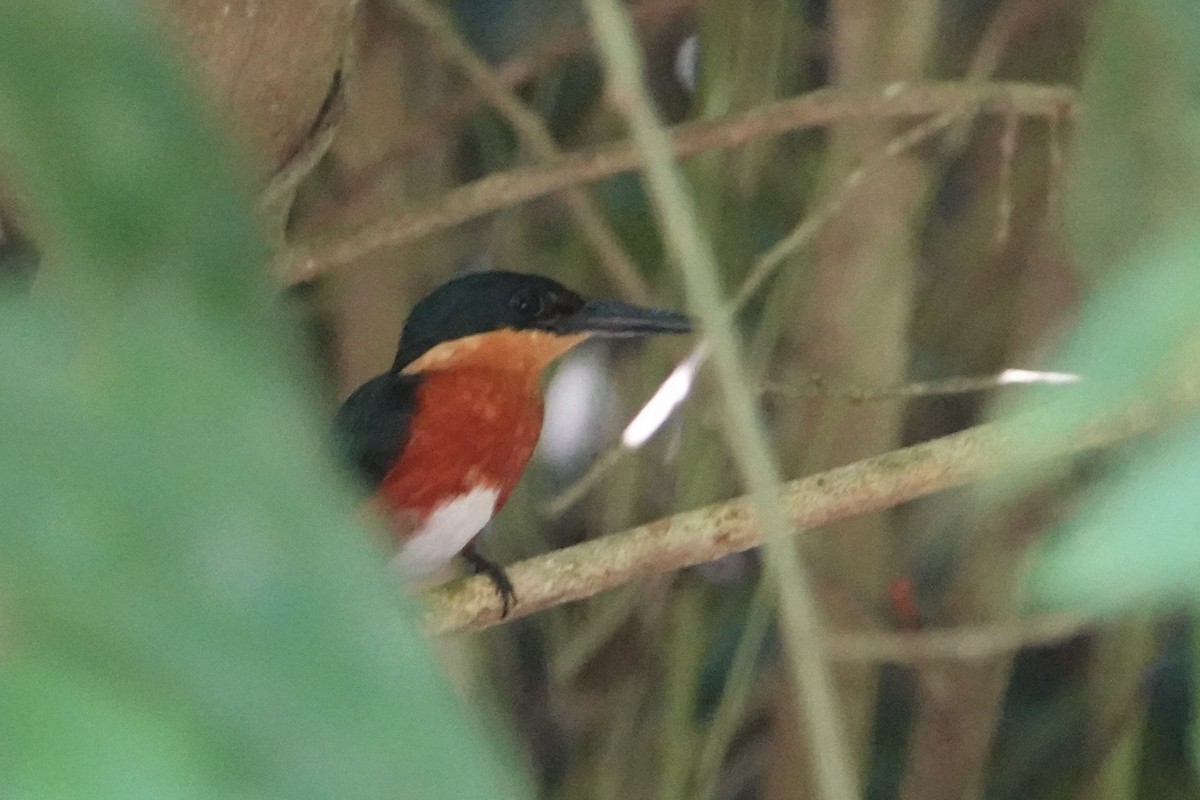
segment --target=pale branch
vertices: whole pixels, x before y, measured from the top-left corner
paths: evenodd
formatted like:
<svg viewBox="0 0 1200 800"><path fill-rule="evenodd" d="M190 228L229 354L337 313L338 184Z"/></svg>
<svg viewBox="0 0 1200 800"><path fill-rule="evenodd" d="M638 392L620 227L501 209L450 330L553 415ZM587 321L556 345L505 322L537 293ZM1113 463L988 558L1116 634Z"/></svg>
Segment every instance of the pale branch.
<svg viewBox="0 0 1200 800"><path fill-rule="evenodd" d="M1020 381L1012 379L1003 372L991 376L971 377L957 377L908 383L890 387L876 388L865 387L815 374L808 377L807 385L795 386L773 381L765 381L760 388L763 394L795 399L817 397L855 404L909 400L914 398L937 397L984 392L1028 385L1032 383L1063 384L1074 383L1073 376L1057 373L1044 373L1047 377L1041 381L1033 378ZM592 490L607 474L620 465L624 456L633 451L619 443L600 453L582 476L542 503L540 512L549 517L560 516Z"/></svg>
<svg viewBox="0 0 1200 800"><path fill-rule="evenodd" d="M998 113L1048 118L1053 121L1074 116L1078 108L1078 93L1066 86L1000 82L975 84L940 82L916 84L899 84L868 90L824 89L715 120L681 125L671 129L671 147L675 157L688 157L707 150L732 148L758 139L859 118L917 118L949 112ZM434 204L369 223L355 232L331 241L314 240L295 244L280 254L277 269L285 283L293 284L346 265L380 249L404 244L451 228L484 215L556 192L639 168L639 154L631 141L624 140L595 149L566 155L554 163L521 168L491 175L444 193Z"/></svg>
<svg viewBox="0 0 1200 800"><path fill-rule="evenodd" d="M270 178L256 199L255 210L260 228L269 239L268 243L273 247L285 245L287 218L293 207L297 190L305 178L309 176L329 151L340 129L345 112L346 100L342 80L336 79L320 113L308 135L291 157Z"/></svg>
<svg viewBox="0 0 1200 800"><path fill-rule="evenodd" d="M1101 624L1095 619L1064 613L1053 613L1030 618L975 625L908 631L849 632L828 634L825 646L833 659L845 661L873 661L900 664L915 664L939 661L982 661L1015 652L1023 648L1053 644L1089 632Z"/></svg>
<svg viewBox="0 0 1200 800"><path fill-rule="evenodd" d="M1068 435L1053 436L1035 419L1025 418L984 425L918 445L904 448L784 484L778 500L799 533L863 514L881 511L911 500L998 475L1018 458L1026 468L1074 453L1102 448L1154 429L1200 403L1199 390L1182 386L1177 394L1158 404L1141 404L1125 412L1090 422ZM510 620L652 576L687 567L760 546L764 538L754 520L749 497L744 497L686 512L529 559L507 568L518 598ZM426 627L434 633L481 629L500 623L500 601L487 578L473 576L427 593Z"/></svg>
<svg viewBox="0 0 1200 800"><path fill-rule="evenodd" d="M796 399L814 397L843 400L854 404L976 393L1027 386L1031 383L1065 384L1077 382L1071 376L1060 373L1043 373L1051 377L1041 381L1030 379L1019 381L1009 377L1003 371L994 375L958 377L911 382L894 386L878 388L868 387L828 378L819 374L809 376L806 384L797 386L771 381L763 382L762 391L766 394ZM1055 381L1054 376L1063 376Z"/></svg>

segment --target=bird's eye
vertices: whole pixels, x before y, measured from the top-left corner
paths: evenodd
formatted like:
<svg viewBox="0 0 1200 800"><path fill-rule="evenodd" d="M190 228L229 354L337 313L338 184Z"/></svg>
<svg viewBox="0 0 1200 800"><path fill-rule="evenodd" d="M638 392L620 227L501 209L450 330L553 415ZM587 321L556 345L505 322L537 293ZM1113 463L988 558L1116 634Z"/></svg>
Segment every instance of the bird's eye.
<svg viewBox="0 0 1200 800"><path fill-rule="evenodd" d="M538 293L528 289L522 289L515 292L510 299L510 306L522 315L529 317L537 317L545 311L545 299Z"/></svg>

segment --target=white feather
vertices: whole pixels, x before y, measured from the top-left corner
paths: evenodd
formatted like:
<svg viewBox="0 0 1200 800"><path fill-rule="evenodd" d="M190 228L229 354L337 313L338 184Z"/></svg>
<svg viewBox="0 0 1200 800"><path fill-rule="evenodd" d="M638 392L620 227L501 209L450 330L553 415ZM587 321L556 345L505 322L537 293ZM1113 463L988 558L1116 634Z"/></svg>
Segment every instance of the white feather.
<svg viewBox="0 0 1200 800"><path fill-rule="evenodd" d="M427 577L445 565L467 545L489 521L495 512L499 491L489 487L477 487L436 507L412 537L407 540L392 562L410 579Z"/></svg>

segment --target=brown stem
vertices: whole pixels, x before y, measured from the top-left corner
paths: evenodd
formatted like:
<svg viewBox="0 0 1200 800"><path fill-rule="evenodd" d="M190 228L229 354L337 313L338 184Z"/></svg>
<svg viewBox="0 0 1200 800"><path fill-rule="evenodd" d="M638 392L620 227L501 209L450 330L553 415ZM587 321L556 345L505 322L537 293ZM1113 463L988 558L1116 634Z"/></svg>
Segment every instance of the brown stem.
<svg viewBox="0 0 1200 800"><path fill-rule="evenodd" d="M955 82L899 84L868 90L825 89L715 120L681 125L672 130L671 144L675 157L687 157L711 149L731 148L753 140L856 118L894 118L921 117L963 109L981 113L1002 113L1055 119L1074 116L1078 107L1077 93L1072 88L1021 83L990 83L971 85ZM377 220L335 241L299 242L281 254L278 269L284 283L291 284L312 279L323 272L345 266L378 249L407 243L456 226L486 214L572 187L639 168L639 154L631 142L624 140L601 148L567 155L557 162L497 173L445 193L437 203L400 215Z"/></svg>
<svg viewBox="0 0 1200 800"><path fill-rule="evenodd" d="M798 532L809 531L838 521L889 508L913 499L996 475L1019 462L1024 468L1073 453L1105 447L1157 427L1186 408L1194 408L1200 399L1184 386L1180 394L1156 405L1142 404L1118 415L1101 418L1068 435L1053 436L1034 418L987 424L935 440L886 453L784 484L778 500ZM760 546L764 538L753 517L751 500L745 497L687 512L523 561L506 569L520 601L506 619L514 619L654 575L664 573ZM480 578L467 578L427 594L426 625L434 633L483 629L500 622L501 603L490 582Z"/></svg>
<svg viewBox="0 0 1200 800"><path fill-rule="evenodd" d="M442 55L464 73L488 103L505 118L537 160L549 163L561 159L562 153L544 121L506 86L498 78L488 65L459 36L447 16L426 0L392 0L392 4L402 9L420 25ZM606 219L603 211L583 188L572 187L562 192L562 197L584 236L592 246L612 281L628 299L645 304L650 301L650 292L637 266Z"/></svg>

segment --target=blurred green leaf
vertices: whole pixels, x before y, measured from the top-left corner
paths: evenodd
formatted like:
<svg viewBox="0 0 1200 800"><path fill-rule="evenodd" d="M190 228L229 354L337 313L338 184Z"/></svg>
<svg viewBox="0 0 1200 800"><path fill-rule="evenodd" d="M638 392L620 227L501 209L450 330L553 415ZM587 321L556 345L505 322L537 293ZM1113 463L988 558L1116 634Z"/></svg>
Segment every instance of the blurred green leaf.
<svg viewBox="0 0 1200 800"><path fill-rule="evenodd" d="M310 404L295 388L272 320L258 241L217 146L129 6L97 0L0 3L0 146L6 175L16 175L38 220L57 277L35 302L4 298L0 310L0 498L0 604L4 644L0 659L0 794L6 798L201 797L509 797L523 794L516 773L493 749L439 675L410 608L365 533L351 523L353 505L331 470Z"/></svg>
<svg viewBox="0 0 1200 800"><path fill-rule="evenodd" d="M1082 309L1079 323L1055 361L1057 367L1082 373L1085 382L1069 392L1034 392L1030 404L1041 407L1050 432L1068 431L1100 414L1120 410L1139 397L1153 397L1195 368L1197 322L1200 318L1200 74L1200 23L1191 4L1180 0L1111 0L1097 12L1093 59L1085 84L1085 115L1080 127L1071 200L1081 257L1104 275ZM1200 548L1195 548L1184 531L1200 531L1194 467L1197 443L1189 425L1177 442L1139 451L1126 470L1095 493L1092 504L1056 542L1041 564L1034 587L1044 598L1058 604L1110 609L1136 601L1161 601L1178 595L1183 574L1200 574ZM1112 571L1119 566L1128 579L1122 580Z"/></svg>
<svg viewBox="0 0 1200 800"><path fill-rule="evenodd" d="M1110 0L1099 7L1093 26L1093 48L1083 86L1083 115L1076 131L1069 199L1075 246L1083 269L1098 278L1076 328L1056 361L1057 367L1082 373L1086 383L1066 397L1053 389L1031 398L1036 405L1055 395L1059 427L1070 427L1102 410L1119 407L1178 374L1180 351L1192 339L1200 306L1200 271L1195 266L1200 250L1200 94L1200 19L1191 0Z"/></svg>
<svg viewBox="0 0 1200 800"><path fill-rule="evenodd" d="M1043 387L1027 393L1026 404L1043 410L1059 431L1067 431L1105 412L1120 410L1136 399L1151 396L1179 380L1194 366L1194 344L1200 307L1200 228L1186 234L1145 243L1137 254L1121 265L1120 271L1091 294L1081 312L1078 324L1053 361L1054 368L1079 374L1084 380L1067 392L1057 387Z"/></svg>
<svg viewBox="0 0 1200 800"><path fill-rule="evenodd" d="M1155 443L1130 462L1118 477L1098 488L1092 501L1062 536L1055 539L1042 553L1032 584L1041 601L1058 606L1083 607L1095 612L1110 613L1134 607L1193 600L1200 591L1200 473L1200 423L1192 423L1186 430L1173 432L1169 440Z"/></svg>
<svg viewBox="0 0 1200 800"><path fill-rule="evenodd" d="M137 281L184 282L211 311L262 314L260 301L267 282L259 265L263 251L255 236L226 157L216 157L215 140L194 108L199 102L171 70L147 67L162 62L163 54L144 29L131 30L130 7L93 1L81 4L16 0L0 7L0 63L5 71L0 78L0 151L6 155L6 173L14 174L47 225L44 237L53 257L77 260L103 269L75 267L71 286L84 295L108 289L135 291Z"/></svg>
<svg viewBox="0 0 1200 800"><path fill-rule="evenodd" d="M1083 85L1084 112L1074 138L1074 154L1069 197L1076 246L1086 272L1103 276L1146 244L1193 226L1200 213L1200 40L1200 15L1193 0L1110 0L1100 7L1094 24L1092 57Z"/></svg>

